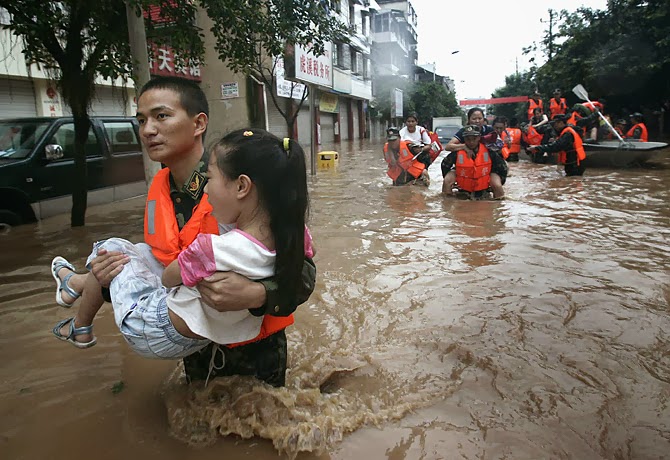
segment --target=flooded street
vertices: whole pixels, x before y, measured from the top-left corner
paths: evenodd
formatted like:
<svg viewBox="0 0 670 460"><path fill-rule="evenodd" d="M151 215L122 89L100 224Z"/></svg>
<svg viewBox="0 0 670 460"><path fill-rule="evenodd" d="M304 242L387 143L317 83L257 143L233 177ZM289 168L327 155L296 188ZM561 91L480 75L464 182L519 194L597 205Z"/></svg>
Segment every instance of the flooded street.
<svg viewBox="0 0 670 460"><path fill-rule="evenodd" d="M115 328L112 309L105 305L94 327L99 343L91 350L78 350L53 338L50 328L70 312L56 305L49 265L55 255L63 255L81 269L94 241L115 235L140 242L142 236L143 198L89 209L86 228L70 230L67 215L15 229L0 238L0 457L4 459L64 459L86 454L101 459L276 459L279 451L324 450L320 453L299 453L298 459L635 459L670 458L670 150L660 152L653 166L625 170L587 169L584 178L567 178L554 166L511 162L505 202L442 199L439 160L431 168L431 187L390 187L379 144L342 144L339 167L310 178L311 206L310 226L317 250L318 283L314 295L296 313L296 324L289 329L289 370L286 389L273 389L241 379L211 381L209 387L185 390L174 377L175 363L144 360L132 353Z"/></svg>

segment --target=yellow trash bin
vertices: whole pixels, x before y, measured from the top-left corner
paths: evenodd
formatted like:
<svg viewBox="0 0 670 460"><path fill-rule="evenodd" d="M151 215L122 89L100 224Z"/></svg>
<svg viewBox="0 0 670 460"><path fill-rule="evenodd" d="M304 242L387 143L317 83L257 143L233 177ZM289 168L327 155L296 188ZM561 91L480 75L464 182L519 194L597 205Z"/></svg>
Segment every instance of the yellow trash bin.
<svg viewBox="0 0 670 460"><path fill-rule="evenodd" d="M337 166L339 158L338 152L334 151L324 151L318 153L318 165L320 169L333 169Z"/></svg>

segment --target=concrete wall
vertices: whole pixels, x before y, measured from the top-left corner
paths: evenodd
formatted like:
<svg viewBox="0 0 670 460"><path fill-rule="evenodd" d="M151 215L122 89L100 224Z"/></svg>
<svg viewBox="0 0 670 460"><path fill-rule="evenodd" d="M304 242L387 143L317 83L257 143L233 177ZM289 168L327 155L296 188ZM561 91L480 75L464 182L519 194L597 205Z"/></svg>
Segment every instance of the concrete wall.
<svg viewBox="0 0 670 460"><path fill-rule="evenodd" d="M210 109L210 120L205 145L209 146L227 133L233 130L250 126L249 112L247 103L248 87L248 80L245 75L234 73L218 58L218 54L214 48L215 44L215 39L209 31L213 24L204 11L200 10L197 18L198 26L205 30L204 39L205 52L204 63L201 67L202 80L201 86L207 97ZM225 84L229 84L237 82L238 97L228 98L223 98L221 86Z"/></svg>

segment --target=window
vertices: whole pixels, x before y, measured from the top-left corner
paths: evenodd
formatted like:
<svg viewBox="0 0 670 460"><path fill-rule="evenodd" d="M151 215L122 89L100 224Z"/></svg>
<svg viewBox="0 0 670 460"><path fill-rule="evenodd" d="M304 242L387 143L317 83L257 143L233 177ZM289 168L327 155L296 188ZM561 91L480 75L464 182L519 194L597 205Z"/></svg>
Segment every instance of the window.
<svg viewBox="0 0 670 460"><path fill-rule="evenodd" d="M105 133L107 137L111 150L111 154L133 153L141 151L141 147L132 123L130 122L104 122Z"/></svg>
<svg viewBox="0 0 670 460"><path fill-rule="evenodd" d="M358 53L352 48L350 52L351 72L354 74L358 74L359 72L358 64L357 57L356 59Z"/></svg>
<svg viewBox="0 0 670 460"><path fill-rule="evenodd" d="M332 62L334 67L341 67L340 50L341 44L337 43L333 43L335 48L332 54Z"/></svg>
<svg viewBox="0 0 670 460"><path fill-rule="evenodd" d="M341 11L341 0L332 0L330 1L331 7L331 9L335 10L338 13L342 12Z"/></svg>
<svg viewBox="0 0 670 460"><path fill-rule="evenodd" d="M74 159L74 154L75 132L73 123L66 123L61 125L49 141L48 144L57 144L61 146L63 150L63 155L62 160ZM101 156L101 149L95 133L92 126L91 126L88 133L88 137L85 145L86 155L88 157L92 157Z"/></svg>
<svg viewBox="0 0 670 460"><path fill-rule="evenodd" d="M36 144L50 125L50 122L22 122L0 121L0 158L26 158L31 154Z"/></svg>

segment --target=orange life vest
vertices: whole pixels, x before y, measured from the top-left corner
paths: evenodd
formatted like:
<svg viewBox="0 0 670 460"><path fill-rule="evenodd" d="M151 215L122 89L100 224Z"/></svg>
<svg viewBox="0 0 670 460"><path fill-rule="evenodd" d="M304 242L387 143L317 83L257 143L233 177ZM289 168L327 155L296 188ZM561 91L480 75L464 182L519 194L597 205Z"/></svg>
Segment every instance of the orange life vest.
<svg viewBox="0 0 670 460"><path fill-rule="evenodd" d="M522 133L519 128L507 128L505 132L506 132L510 139L511 143L509 149L509 154L518 154L521 149L521 143Z"/></svg>
<svg viewBox="0 0 670 460"><path fill-rule="evenodd" d="M180 231L177 224L174 207L170 194L169 169L163 168L155 176L148 193L145 210L144 225L144 242L151 246L153 255L165 266L174 261L181 252L194 241L197 235L201 233L212 234L219 234L218 223L211 215L212 208L208 201L205 194L198 205L194 208L192 216Z"/></svg>
<svg viewBox="0 0 670 460"><path fill-rule="evenodd" d="M429 152L431 162L434 161L443 149L443 148L439 140L439 138L436 132L430 131L428 133L431 140L431 142L433 146L437 146L438 150L436 151L432 146Z"/></svg>
<svg viewBox="0 0 670 460"><path fill-rule="evenodd" d="M635 129L639 127L641 131L640 137L640 141L647 142L648 142L648 132L645 124L643 123L638 123L631 127L631 128L626 134L627 139L628 138L633 138Z"/></svg>
<svg viewBox="0 0 670 460"><path fill-rule="evenodd" d="M483 144L479 144L479 149L474 160L470 157L464 149L457 152L456 167L456 175L459 188L468 192L475 192L485 190L489 187L492 164L489 152Z"/></svg>
<svg viewBox="0 0 670 460"><path fill-rule="evenodd" d="M218 223L211 214L212 208L207 199L207 194L203 195L200 202L193 210L192 216L180 231L177 224L174 207L170 194L169 169L164 168L156 174L149 189L145 208L144 231L145 242L151 246L153 255L166 266L177 258L180 252L193 242L198 234L219 234ZM261 340L285 328L294 323L293 314L286 317L271 316L266 314L263 319L259 335L253 339L239 343L226 345L229 347L233 347Z"/></svg>
<svg viewBox="0 0 670 460"><path fill-rule="evenodd" d="M528 119L530 120L533 116L533 112L535 108L538 108L543 109L543 101L539 98L537 104L533 99L529 99L528 102L529 102L528 113Z"/></svg>
<svg viewBox="0 0 670 460"><path fill-rule="evenodd" d="M561 137L566 131L572 133L574 141L573 147L577 154L577 165L579 165L582 160L586 159L586 155L585 151L583 147L583 142L581 137L571 126L566 126L561 133ZM561 164L565 164L567 157L567 152L563 151L559 151L557 155L557 162Z"/></svg>
<svg viewBox="0 0 670 460"><path fill-rule="evenodd" d="M524 141L529 145L540 145L543 139L543 135L538 132L532 125L528 125L527 132L522 134Z"/></svg>
<svg viewBox="0 0 670 460"><path fill-rule="evenodd" d="M562 98L557 102L555 98L550 98L550 119L552 119L556 116L560 114L565 114L567 110L567 106L565 98Z"/></svg>
<svg viewBox="0 0 670 460"><path fill-rule="evenodd" d="M584 136L586 133L586 127L578 128L577 125L577 121L582 118L584 118L577 111L573 111L570 117L567 121L566 124L574 126L575 128L580 130L580 138Z"/></svg>
<svg viewBox="0 0 670 460"><path fill-rule="evenodd" d="M402 173L403 171L407 171L412 177L417 178L419 177L425 168L425 164L413 158L414 156L410 151L406 141L400 141L398 158L395 164L392 164L389 157L394 152L389 152L387 142L384 146L384 156L389 166L387 172L388 176L395 181Z"/></svg>
<svg viewBox="0 0 670 460"><path fill-rule="evenodd" d="M602 111L604 107L603 104L597 101L593 101L591 102L582 103L580 104L587 108L593 113L594 111L595 113L596 107L601 111Z"/></svg>

